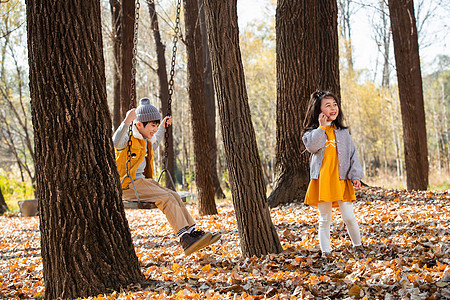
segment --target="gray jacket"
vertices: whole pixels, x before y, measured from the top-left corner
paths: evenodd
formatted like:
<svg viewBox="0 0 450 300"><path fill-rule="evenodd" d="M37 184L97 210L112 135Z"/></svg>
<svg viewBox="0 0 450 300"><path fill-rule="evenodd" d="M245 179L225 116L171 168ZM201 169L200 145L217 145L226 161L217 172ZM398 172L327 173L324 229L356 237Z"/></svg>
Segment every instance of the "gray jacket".
<svg viewBox="0 0 450 300"><path fill-rule="evenodd" d="M358 179L359 181L363 176L363 171L360 163L358 159L355 146L349 133L348 129L335 129L337 153L338 153L339 168L339 180L349 179L352 180ZM304 144L307 150L311 153L310 160L310 179L318 179L324 155L325 145L327 138L325 130L319 127L319 128L307 131L302 138Z"/></svg>

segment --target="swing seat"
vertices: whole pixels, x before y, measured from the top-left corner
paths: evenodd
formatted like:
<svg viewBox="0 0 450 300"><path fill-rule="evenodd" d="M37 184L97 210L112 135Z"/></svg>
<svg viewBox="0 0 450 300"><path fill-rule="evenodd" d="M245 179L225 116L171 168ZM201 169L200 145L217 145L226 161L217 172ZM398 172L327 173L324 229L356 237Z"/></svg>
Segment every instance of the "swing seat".
<svg viewBox="0 0 450 300"><path fill-rule="evenodd" d="M155 209L158 207L152 202L145 202L129 201L123 200L124 208L127 209ZM177 192L181 198L182 202L186 202L188 198L194 200L196 195L192 193L180 191L181 192Z"/></svg>

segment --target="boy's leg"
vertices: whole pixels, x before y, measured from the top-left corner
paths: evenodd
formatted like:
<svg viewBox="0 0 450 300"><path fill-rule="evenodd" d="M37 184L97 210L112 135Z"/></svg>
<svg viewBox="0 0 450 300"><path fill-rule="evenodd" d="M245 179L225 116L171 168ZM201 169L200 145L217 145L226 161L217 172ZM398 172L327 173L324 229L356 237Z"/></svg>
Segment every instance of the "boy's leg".
<svg viewBox="0 0 450 300"><path fill-rule="evenodd" d="M208 233L201 231L188 232L187 229L195 225L195 222L177 193L162 186L152 179L139 179L135 181L136 189L139 195L140 200L144 202L154 202L159 209L164 213L168 221L175 232L180 237L180 241L186 256L220 239L221 235ZM123 199L130 201L137 201L136 196L132 187L123 191Z"/></svg>
<svg viewBox="0 0 450 300"><path fill-rule="evenodd" d="M180 208L180 213L182 213L185 218L190 221L189 223L189 227L195 225L195 222L192 217L178 193L172 190L161 185L156 181L152 179L148 179L153 182L152 183L156 185L168 193L175 199L177 203Z"/></svg>
<svg viewBox="0 0 450 300"><path fill-rule="evenodd" d="M175 232L178 233L181 229L189 227L195 224L195 222L181 200L182 199L177 199L178 194L177 193L163 187L155 181L151 179L139 179L135 181L136 189L139 195L140 200L144 202L154 202L157 207L164 213L168 221ZM137 201L136 196L132 187L131 187L123 191L123 199L130 201Z"/></svg>

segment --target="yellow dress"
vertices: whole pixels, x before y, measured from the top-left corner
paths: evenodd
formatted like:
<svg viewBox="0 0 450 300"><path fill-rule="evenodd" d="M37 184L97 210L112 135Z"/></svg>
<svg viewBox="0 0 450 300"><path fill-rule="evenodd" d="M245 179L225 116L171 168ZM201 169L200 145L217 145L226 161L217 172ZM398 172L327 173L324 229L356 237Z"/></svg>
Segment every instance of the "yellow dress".
<svg viewBox="0 0 450 300"><path fill-rule="evenodd" d="M338 207L338 201L351 202L356 200L355 194L351 180L339 180L338 159L336 144L336 139L334 130L336 126L327 126L326 129L327 140L325 144L325 148L324 155L318 179L311 179L305 197L305 203L316 207L319 202L332 202L334 207Z"/></svg>

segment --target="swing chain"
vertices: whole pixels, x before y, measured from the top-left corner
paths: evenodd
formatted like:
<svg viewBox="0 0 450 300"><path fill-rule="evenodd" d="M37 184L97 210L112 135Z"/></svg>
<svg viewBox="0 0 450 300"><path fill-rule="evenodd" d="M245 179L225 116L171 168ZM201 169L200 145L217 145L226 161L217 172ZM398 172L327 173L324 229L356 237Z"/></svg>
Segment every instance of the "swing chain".
<svg viewBox="0 0 450 300"><path fill-rule="evenodd" d="M140 2L137 0L135 6L135 11L134 34L132 55L132 60L131 81L130 102L129 109L133 109L136 96L136 72L137 58L136 60L137 52L138 34L139 16ZM129 126L128 132L127 153L127 158L126 165L127 175L131 178L130 172L131 166L131 161L132 155L131 151L132 141L132 136L133 120Z"/></svg>
<svg viewBox="0 0 450 300"><path fill-rule="evenodd" d="M134 33L133 43L132 58L131 80L130 102L129 109L133 108L136 97L136 82L137 54L138 33L139 19L139 14L140 4L139 0L137 0L135 6L135 12Z"/></svg>
<svg viewBox="0 0 450 300"><path fill-rule="evenodd" d="M180 18L181 4L181 0L178 0L176 14L175 26L174 30L172 54L171 63L171 69L169 74L170 76L168 87L168 102L167 117L172 115L171 107L173 91L174 82L175 68L175 64L178 38L180 30ZM169 132L167 129L165 132L165 154L163 159L163 163L164 169L167 169L168 154L169 144Z"/></svg>

